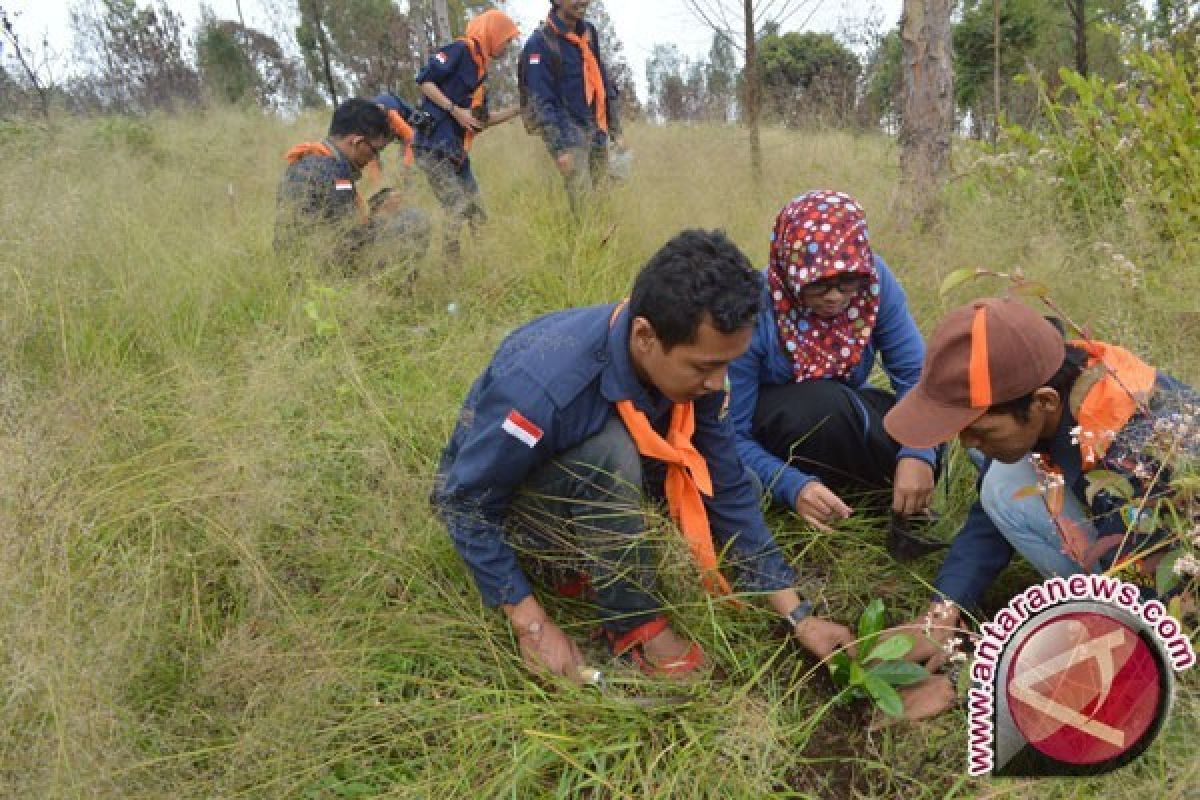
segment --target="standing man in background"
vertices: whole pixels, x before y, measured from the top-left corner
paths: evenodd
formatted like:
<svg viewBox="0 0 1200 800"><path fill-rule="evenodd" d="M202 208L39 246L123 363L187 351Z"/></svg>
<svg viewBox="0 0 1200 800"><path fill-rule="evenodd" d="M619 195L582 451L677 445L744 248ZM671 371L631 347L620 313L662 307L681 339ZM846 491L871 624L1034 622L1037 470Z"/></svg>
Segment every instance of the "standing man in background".
<svg viewBox="0 0 1200 800"><path fill-rule="evenodd" d="M551 0L551 11L544 23L531 35L522 52L518 78L527 130L540 133L564 180L573 214L579 216L582 196L608 178L608 149L610 140L620 150L624 149L617 110L617 90L600 59L597 29L583 18L592 0Z"/></svg>
<svg viewBox="0 0 1200 800"><path fill-rule="evenodd" d="M474 17L467 25L465 36L439 48L415 78L424 98L421 109L433 118L429 130L419 130L414 142L416 161L424 172L434 193L447 215L444 232L444 254L448 262L459 261L461 227L465 220L474 228L486 221L478 184L472 170L468 154L474 137L485 128L508 121L518 114L518 107L490 112L486 100L487 68L520 33L511 17L498 10L488 10Z"/></svg>

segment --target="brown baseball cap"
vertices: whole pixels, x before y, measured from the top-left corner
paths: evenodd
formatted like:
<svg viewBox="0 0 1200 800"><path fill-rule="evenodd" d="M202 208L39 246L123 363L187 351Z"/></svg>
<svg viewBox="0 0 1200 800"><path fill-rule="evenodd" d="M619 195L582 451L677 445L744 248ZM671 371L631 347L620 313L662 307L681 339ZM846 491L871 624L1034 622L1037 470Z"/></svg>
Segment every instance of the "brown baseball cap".
<svg viewBox="0 0 1200 800"><path fill-rule="evenodd" d="M930 447L950 440L986 413L989 407L1022 397L1042 386L1059 370L1066 354L1063 337L1051 323L1026 305L1014 299L982 298L950 312L929 338L921 379L884 417L885 430L897 441L908 447Z"/></svg>

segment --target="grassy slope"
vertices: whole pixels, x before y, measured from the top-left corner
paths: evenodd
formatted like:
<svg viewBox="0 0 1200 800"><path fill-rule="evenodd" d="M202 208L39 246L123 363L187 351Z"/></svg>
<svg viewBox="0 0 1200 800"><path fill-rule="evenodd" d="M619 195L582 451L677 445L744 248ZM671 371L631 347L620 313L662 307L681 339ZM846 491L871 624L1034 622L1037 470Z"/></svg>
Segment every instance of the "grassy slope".
<svg viewBox="0 0 1200 800"><path fill-rule="evenodd" d="M866 735L854 711L828 709L821 678L774 637L767 614L710 608L676 558L665 577L681 618L718 664L719 675L676 704L668 687L634 684L628 692L664 701L644 707L585 691L549 692L525 679L504 626L484 610L426 501L433 466L467 388L505 331L536 313L620 297L643 259L681 226L724 227L762 264L775 211L791 196L816 185L847 189L869 209L874 244L902 277L924 329L937 317L939 280L959 266L1024 267L1102 334L1134 345L1185 378L1200 378L1191 337L1179 335L1180 305L1200 281L1117 224L1098 234L1075 229L1035 183L1002 198L971 175L950 185L948 221L940 238L893 223L894 153L881 137L768 132L765 186L753 192L737 131L711 128L635 129L636 175L594 222L569 232L561 190L539 145L513 125L481 139L476 161L493 220L460 269L428 264L412 300L392 294L389 279L337 282L273 258L270 235L281 150L321 129L315 117L292 124L229 112L189 120L91 122L52 131L2 127L0 141L24 157L8 161L0 180L0 667L4 700L0 740L0 795L30 797L651 797L881 796L1182 797L1196 786L1196 681L1183 688L1168 732L1144 759L1110 780L1040 784L966 782L962 717L948 717L910 730ZM898 617L919 608L936 563L901 568L885 558L877 526L867 519L830 537L810 538L789 517L772 518L812 585L822 583L834 614L849 620L877 593ZM1101 236L1149 270L1149 289L1129 289L1090 245ZM588 617L579 608L561 608L561 616L584 638Z"/></svg>

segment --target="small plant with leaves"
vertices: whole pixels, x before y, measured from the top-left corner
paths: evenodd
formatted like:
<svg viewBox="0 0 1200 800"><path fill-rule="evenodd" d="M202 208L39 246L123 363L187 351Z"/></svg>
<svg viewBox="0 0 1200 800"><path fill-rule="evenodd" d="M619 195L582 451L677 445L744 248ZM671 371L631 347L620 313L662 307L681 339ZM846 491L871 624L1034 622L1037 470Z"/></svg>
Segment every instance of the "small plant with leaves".
<svg viewBox="0 0 1200 800"><path fill-rule="evenodd" d="M853 657L842 650L830 659L830 670L833 681L840 690L838 701L847 702L857 699L866 699L885 713L893 717L900 717L903 712L903 702L896 688L918 683L930 675L922 665L903 660L914 646L913 638L905 633L879 640L885 625L884 603L876 597L867 605L859 619L857 649L861 656Z"/></svg>

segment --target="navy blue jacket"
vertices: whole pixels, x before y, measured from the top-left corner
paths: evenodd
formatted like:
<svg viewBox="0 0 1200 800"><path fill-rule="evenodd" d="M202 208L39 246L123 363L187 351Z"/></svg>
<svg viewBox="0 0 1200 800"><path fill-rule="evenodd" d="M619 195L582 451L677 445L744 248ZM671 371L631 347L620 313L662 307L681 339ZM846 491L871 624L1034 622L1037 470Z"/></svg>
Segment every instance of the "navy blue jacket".
<svg viewBox="0 0 1200 800"><path fill-rule="evenodd" d="M1200 406L1200 398L1194 390L1165 373L1158 372L1154 394L1148 402L1148 414L1139 412L1119 432L1095 467L1124 476L1133 488L1135 497L1158 497L1170 494L1171 469L1160 470L1149 443L1156 421L1169 418L1186 405ZM1014 550L980 504L976 501L951 546L934 582L934 587L940 595L967 609L977 608L985 592L1010 561ZM1125 533L1129 521L1120 513L1126 502L1105 491L1097 491L1089 502L1086 492L1087 483L1078 444L1072 441L1076 420L1070 407L1065 405L1063 416L1053 438L1037 445L1036 450L1062 471L1066 489L1074 494L1088 511L1100 537ZM1102 557L1096 568L1103 569L1109 566L1115 553L1109 552ZM1200 447L1192 442L1189 457L1200 457ZM1135 538L1126 552L1144 546L1144 541ZM990 461L980 471L984 475Z"/></svg>
<svg viewBox="0 0 1200 800"><path fill-rule="evenodd" d="M596 124L594 109L585 101L582 54L579 48L567 41L543 24L528 38L521 55L531 102L549 147L555 154L570 148L605 145L608 137ZM590 31L592 50L599 62L605 88L608 130L615 135L619 130L618 91L609 76L607 68L600 58L600 47L595 27L583 19L574 31L580 35ZM558 15L552 13L551 17L560 29L565 30L567 26ZM553 65L560 62L557 75Z"/></svg>
<svg viewBox="0 0 1200 800"><path fill-rule="evenodd" d="M330 139L321 142L330 149L332 156L307 155L288 165L278 189L277 198L277 212L274 244L277 251L290 247L314 234L334 232L335 249L332 256L335 261L344 261L365 243L366 229L360 224L356 183L361 173L341 152Z"/></svg>
<svg viewBox="0 0 1200 800"><path fill-rule="evenodd" d="M800 489L817 477L799 470L773 455L752 437L752 424L760 385L787 385L795 380L792 361L782 346L776 321L773 300L763 275L763 310L759 316L751 343L746 353L732 364L729 371L730 393L730 414L736 434L738 454L780 504L791 508ZM898 398L908 392L919 380L925 353L924 341L908 309L905 293L882 259L876 255L875 263L880 285L880 308L874 331L860 362L844 382L855 389L867 386L877 352L882 356L884 369ZM897 457L917 457L935 466L935 450L902 448ZM867 411L859 405L865 426L868 420Z"/></svg>
<svg viewBox="0 0 1200 800"><path fill-rule="evenodd" d="M514 604L530 594L530 587L502 530L513 496L533 469L598 433L615 412L614 402L631 398L660 434L666 431L672 407L670 401L639 383L629 356L630 313L622 311L610 327L614 304L555 312L532 321L509 336L469 392L456 428L442 455L433 499L461 556L469 567L487 605ZM765 592L794 586L795 576L763 521L753 480L735 453L731 423L722 413L724 391L697 399L694 444L708 462L715 494L705 500L716 549L736 566L741 589ZM659 461L643 459L646 492L659 496L665 468ZM514 411L537 427L542 435L523 440L503 427Z"/></svg>
<svg viewBox="0 0 1200 800"><path fill-rule="evenodd" d="M432 81L455 106L470 109L472 102L472 97L479 84L486 79L486 73L482 78L465 42L456 40L437 49L416 76L417 85ZM428 136L417 130L413 144L414 148L435 151L461 162L466 156L463 146L465 131L448 111L444 110L425 97L420 108L433 116L435 124Z"/></svg>

